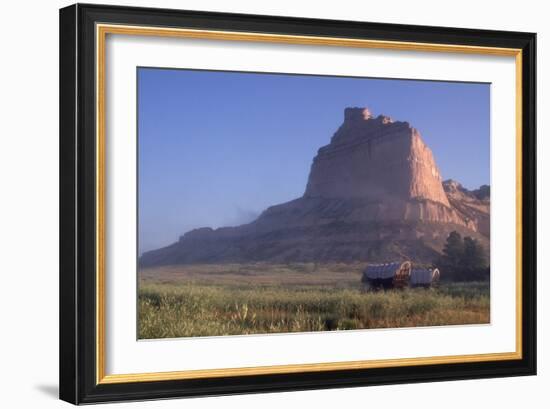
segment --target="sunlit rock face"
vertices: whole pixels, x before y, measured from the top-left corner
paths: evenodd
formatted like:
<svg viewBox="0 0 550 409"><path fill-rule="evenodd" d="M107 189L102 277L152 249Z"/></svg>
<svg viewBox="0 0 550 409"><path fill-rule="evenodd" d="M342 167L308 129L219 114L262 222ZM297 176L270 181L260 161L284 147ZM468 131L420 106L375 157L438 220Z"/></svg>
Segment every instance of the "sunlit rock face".
<svg viewBox="0 0 550 409"><path fill-rule="evenodd" d="M431 150L424 142L418 130L410 126L408 122L395 121L384 115L375 116L366 108L347 108L344 113L344 122L332 137L330 144L320 148L313 162L304 198L348 199L362 199L369 203L370 211L364 213L364 218L381 221L407 220L429 221L460 224L473 229L477 229L475 221L463 218L451 206L442 185L442 179Z"/></svg>
<svg viewBox="0 0 550 409"><path fill-rule="evenodd" d="M477 239L488 248L490 209L489 187L485 186L475 191L467 191L456 181L443 182L431 150L424 142L419 132L407 122L396 121L385 115L374 116L369 108L345 108L343 122L331 139L329 144L320 148L313 160L306 188L303 196L291 201L269 207L253 222L240 226L215 229L201 228L182 235L178 241L170 246L145 253L140 259L140 266L198 263L266 261L270 262L333 261L343 262L366 261L382 262L406 258L429 263L440 253L449 233L454 230Z"/></svg>
<svg viewBox="0 0 550 409"><path fill-rule="evenodd" d="M449 203L442 186L440 174L430 149L425 145L419 132L406 122L394 121L390 118L382 115L374 117L367 108L346 108L344 115L344 121L332 138L330 144L320 148L313 162L304 197L345 198L363 198L376 201L423 199L439 203L448 207Z"/></svg>

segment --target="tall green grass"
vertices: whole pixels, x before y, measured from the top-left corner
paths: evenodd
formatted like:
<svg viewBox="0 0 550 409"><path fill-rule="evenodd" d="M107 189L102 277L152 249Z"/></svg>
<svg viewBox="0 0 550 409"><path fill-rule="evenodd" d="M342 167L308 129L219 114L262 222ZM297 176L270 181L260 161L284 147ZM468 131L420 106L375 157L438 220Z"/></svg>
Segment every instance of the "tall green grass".
<svg viewBox="0 0 550 409"><path fill-rule="evenodd" d="M454 283L444 284L438 289L410 289L371 293L363 293L360 288L335 288L327 286L237 285L220 285L190 282L156 283L148 281L140 283L138 310L139 318L139 338L144 339L174 337L233 335L267 333L387 328L489 323L489 283Z"/></svg>

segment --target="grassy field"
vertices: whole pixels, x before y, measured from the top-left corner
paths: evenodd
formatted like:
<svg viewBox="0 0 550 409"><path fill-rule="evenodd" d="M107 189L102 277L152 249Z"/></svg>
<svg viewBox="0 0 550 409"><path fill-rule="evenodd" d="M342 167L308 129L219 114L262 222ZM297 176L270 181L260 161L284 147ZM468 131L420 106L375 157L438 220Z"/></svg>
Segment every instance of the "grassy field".
<svg viewBox="0 0 550 409"><path fill-rule="evenodd" d="M340 264L323 265L307 264L279 265L265 264L227 264L165 267L140 271L138 306L140 339L291 332L448 325L489 323L489 282L443 283L437 289L410 289L371 293L362 292L360 284L361 266Z"/></svg>

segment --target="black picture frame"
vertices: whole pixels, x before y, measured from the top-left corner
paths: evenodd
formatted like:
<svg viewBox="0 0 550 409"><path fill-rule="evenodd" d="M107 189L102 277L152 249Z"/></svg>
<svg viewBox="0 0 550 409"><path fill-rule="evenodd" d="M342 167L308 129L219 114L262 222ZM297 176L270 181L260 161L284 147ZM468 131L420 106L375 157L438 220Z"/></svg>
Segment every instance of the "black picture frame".
<svg viewBox="0 0 550 409"><path fill-rule="evenodd" d="M60 399L76 404L117 401L300 390L527 375L536 375L536 88L536 34L529 33L357 22L191 11L78 4L60 9L60 317ZM96 75L95 70L96 46L95 23L104 23L262 33L474 46L516 48L522 52L522 262L522 359L496 361L440 364L277 374L102 384L97 382L96 321L96 194Z"/></svg>

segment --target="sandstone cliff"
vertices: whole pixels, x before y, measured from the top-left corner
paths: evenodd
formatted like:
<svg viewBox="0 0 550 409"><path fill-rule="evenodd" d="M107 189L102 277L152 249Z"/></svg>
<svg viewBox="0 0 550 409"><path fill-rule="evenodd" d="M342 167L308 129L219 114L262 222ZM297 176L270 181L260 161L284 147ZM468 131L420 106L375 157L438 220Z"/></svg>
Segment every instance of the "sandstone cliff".
<svg viewBox="0 0 550 409"><path fill-rule="evenodd" d="M419 199L429 200L450 207L442 186L440 175L431 151L424 143L418 131L405 122L394 122L391 118L381 115L374 118L366 108L346 108L344 115L344 122L333 136L330 144L319 149L317 156L314 158L306 190L304 197L344 198L358 197L379 201Z"/></svg>
<svg viewBox="0 0 550 409"><path fill-rule="evenodd" d="M215 229L201 228L187 233L171 246L145 253L140 260L142 266L206 262L288 261L386 261L398 258L409 258L429 263L440 252L447 236L453 229L475 238L488 247L489 225L489 188L484 186L478 191L468 191L456 182L448 181L443 183L433 155L418 131L406 122L395 121L384 115L374 117L367 108L347 108L344 113L344 122L333 136L329 144L320 148L313 161L305 193L301 198L268 208L254 222L240 226Z"/></svg>

